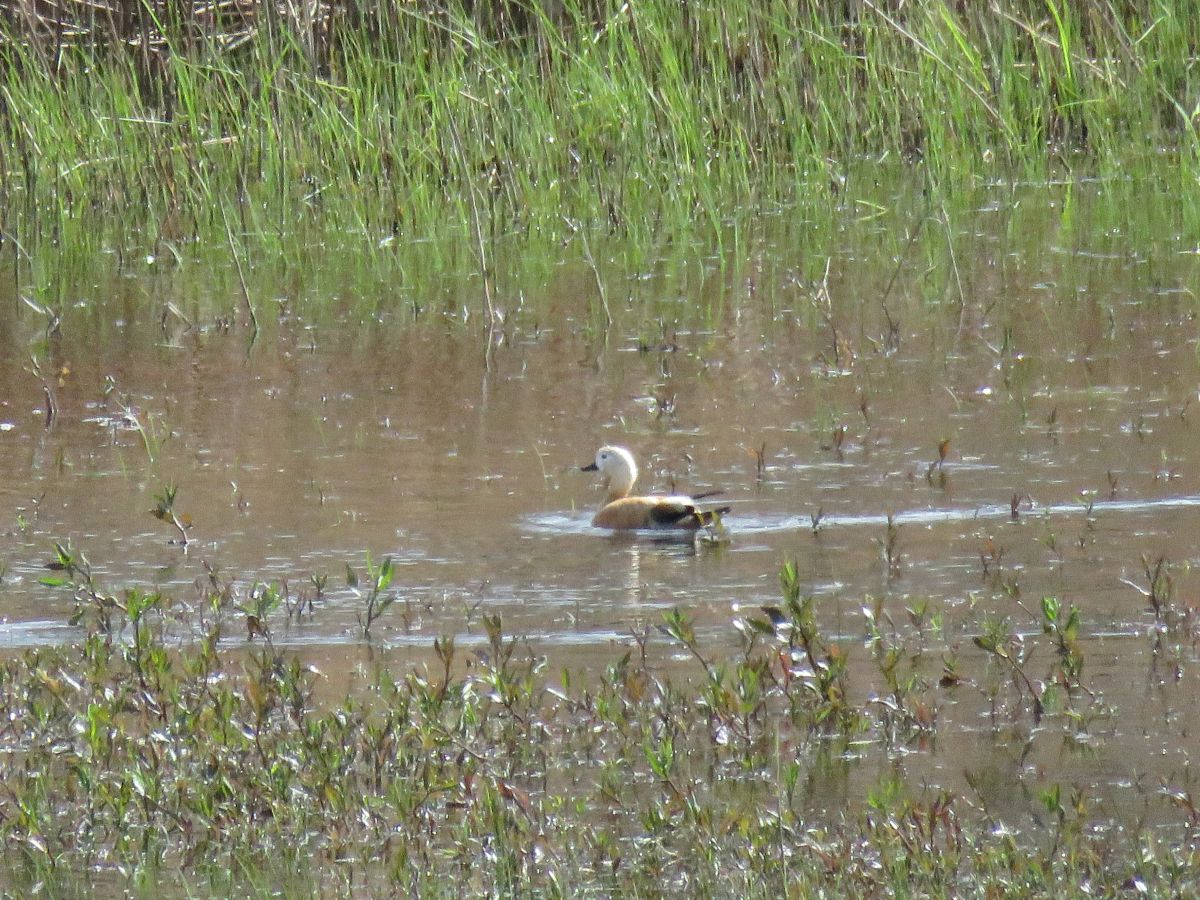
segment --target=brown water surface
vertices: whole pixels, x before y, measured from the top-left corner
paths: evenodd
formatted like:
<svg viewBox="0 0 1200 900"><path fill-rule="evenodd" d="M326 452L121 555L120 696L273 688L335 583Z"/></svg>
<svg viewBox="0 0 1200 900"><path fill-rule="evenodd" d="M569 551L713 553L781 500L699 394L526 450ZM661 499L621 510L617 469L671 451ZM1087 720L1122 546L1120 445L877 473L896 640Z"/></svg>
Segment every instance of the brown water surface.
<svg viewBox="0 0 1200 900"><path fill-rule="evenodd" d="M718 655L737 644L736 616L779 600L779 565L796 559L806 590L820 597L821 623L865 668L863 598L880 597L897 628L909 628L908 609L926 600L945 620L929 637L933 654L958 647L970 672L983 664L969 642L989 617L1036 635L1039 598L1050 593L1083 610L1089 682L1117 711L1097 752L1068 757L1044 747L1031 760L978 737L989 725L981 692L965 686L944 699L941 747L909 764L952 782L966 757L988 767L1047 764L1103 784L1133 777L1116 761L1140 751L1149 771L1169 774L1187 755L1154 721L1197 714L1194 658L1185 654L1186 692L1158 670L1145 597L1141 555L1171 560L1177 597L1195 597L1198 548L1196 245L1169 217L1115 208L1102 184L982 187L956 214L931 215L916 191L895 191L893 212L875 222L851 208L837 229L784 212L634 267L612 246L595 273L570 246L529 283L501 279L498 302L507 319L489 335L480 323L480 289L468 261L439 283L357 284L345 259L337 281L320 278L321 258L282 287L270 260L250 271L263 329L252 339L230 276L152 260L117 271L106 262L66 280L59 331L18 296L46 302L18 273L0 280L0 644L15 648L74 639L69 593L39 584L58 540L84 551L106 587L160 589L180 602L196 602L210 566L248 593L257 579L312 592L309 576L330 576L313 615L275 625L277 642L305 649L339 685L366 652L345 565L393 557L398 602L374 628L374 648L419 658L438 634L455 634L461 647L483 640L482 614L494 614L557 665L596 671L675 605L695 615L704 645ZM641 460L643 490L724 491L728 545L600 533L588 524L601 492L579 469L602 443L626 444ZM168 483L193 525L186 553L148 510ZM886 558L889 514L897 527L892 566Z"/></svg>

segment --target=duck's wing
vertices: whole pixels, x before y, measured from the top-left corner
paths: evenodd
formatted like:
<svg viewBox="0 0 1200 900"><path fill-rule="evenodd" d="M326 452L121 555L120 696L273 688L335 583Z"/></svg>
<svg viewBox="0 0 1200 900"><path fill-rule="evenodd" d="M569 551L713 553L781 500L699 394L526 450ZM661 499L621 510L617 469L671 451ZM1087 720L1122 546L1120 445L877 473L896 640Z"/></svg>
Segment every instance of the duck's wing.
<svg viewBox="0 0 1200 900"><path fill-rule="evenodd" d="M687 528L696 529L712 523L714 512L721 514L728 511L728 507L713 511L699 511L690 497L681 496L624 497L606 505L593 518L593 526L618 530Z"/></svg>
<svg viewBox="0 0 1200 900"><path fill-rule="evenodd" d="M662 498L661 502L655 504L650 513L651 528L697 528L701 526L702 522L700 514L690 499L676 498Z"/></svg>
<svg viewBox="0 0 1200 900"><path fill-rule="evenodd" d="M696 529L709 526L732 509L728 505L713 509L700 510L693 501L719 493L721 491L709 491L694 497L682 496L650 498L659 502L652 516L656 522L650 527L665 528L681 528Z"/></svg>
<svg viewBox="0 0 1200 900"><path fill-rule="evenodd" d="M602 507L594 517L593 524L598 527L619 530L656 529L686 527L699 527L688 523L695 520L695 508L688 498L678 497L660 497L638 496L615 500Z"/></svg>

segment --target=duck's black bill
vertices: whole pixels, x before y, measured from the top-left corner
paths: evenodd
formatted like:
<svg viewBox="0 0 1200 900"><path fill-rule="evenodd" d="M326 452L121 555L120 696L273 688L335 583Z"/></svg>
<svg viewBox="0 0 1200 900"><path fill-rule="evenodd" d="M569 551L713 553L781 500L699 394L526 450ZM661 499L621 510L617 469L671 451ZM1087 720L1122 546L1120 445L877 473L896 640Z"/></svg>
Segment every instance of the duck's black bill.
<svg viewBox="0 0 1200 900"><path fill-rule="evenodd" d="M598 471L598 466L594 463L581 467L581 471Z"/></svg>

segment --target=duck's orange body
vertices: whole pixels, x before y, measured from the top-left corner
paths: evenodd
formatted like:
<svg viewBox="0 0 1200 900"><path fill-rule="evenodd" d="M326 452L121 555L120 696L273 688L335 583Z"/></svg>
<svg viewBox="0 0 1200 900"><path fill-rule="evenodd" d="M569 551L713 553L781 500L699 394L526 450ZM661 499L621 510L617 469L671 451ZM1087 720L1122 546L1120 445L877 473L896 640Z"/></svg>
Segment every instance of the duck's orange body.
<svg viewBox="0 0 1200 900"><path fill-rule="evenodd" d="M712 510L699 510L692 498L685 496L629 496L637 477L638 471L632 454L623 447L604 446L599 450L593 463L583 467L583 471L598 471L602 473L608 493L605 502L592 521L593 526L615 530L666 529L683 529L694 530L714 524L730 507L723 507Z"/></svg>

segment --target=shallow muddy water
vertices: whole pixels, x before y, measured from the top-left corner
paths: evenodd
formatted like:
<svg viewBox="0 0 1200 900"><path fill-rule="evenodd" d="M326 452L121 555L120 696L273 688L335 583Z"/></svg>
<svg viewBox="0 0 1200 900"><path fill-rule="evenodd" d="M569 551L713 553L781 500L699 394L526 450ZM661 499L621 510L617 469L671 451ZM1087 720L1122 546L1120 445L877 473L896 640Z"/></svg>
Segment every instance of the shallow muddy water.
<svg viewBox="0 0 1200 900"><path fill-rule="evenodd" d="M399 601L373 629L375 650L422 659L434 636L453 633L463 648L485 640L480 617L493 613L557 665L596 671L632 643L629 636L677 605L695 615L703 643L716 655L736 645L738 613L779 601L779 565L794 558L806 590L820 598L821 626L865 660L863 598L880 597L897 628L910 628L908 610L925 601L945 618L929 653L960 647L966 671L983 665L970 640L990 617L1036 635L1040 597L1051 594L1082 609L1090 683L1119 711L1098 754L1011 756L1004 765L1048 765L1092 780L1119 779L1110 762L1158 733L1150 773L1170 773L1184 761L1156 720L1191 716L1195 701L1158 669L1151 642L1142 555L1171 561L1176 596L1194 596L1200 502L1197 444L1196 242L1170 216L1106 201L1104 183L983 187L955 213L931 215L916 192L896 191L887 217L848 208L836 228L788 212L761 218L717 243L694 245L634 267L612 246L595 272L569 247L534 280L500 279L497 302L507 319L486 338L469 258L431 282L355 283L352 260L284 278L269 260L250 270L262 330L252 339L228 270L208 274L198 262L108 265L63 280L59 331L18 296L50 302L17 273L0 280L0 647L71 641L71 596L39 584L58 540L85 552L106 588L159 588L180 602L196 602L210 566L248 593L255 581L287 581L293 594L311 590L310 576L329 576L313 614L275 625L276 641L302 649L340 686L367 654L345 568L391 556ZM723 491L729 544L606 535L588 525L601 491L581 467L602 443L626 444L640 458L643 490ZM962 753L991 766L976 744L988 721L979 692L964 686L943 699L949 737L914 767L957 772ZM192 525L186 553L149 510L168 484ZM1191 653L1174 661L1196 678Z"/></svg>

